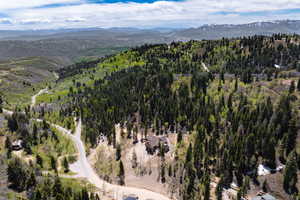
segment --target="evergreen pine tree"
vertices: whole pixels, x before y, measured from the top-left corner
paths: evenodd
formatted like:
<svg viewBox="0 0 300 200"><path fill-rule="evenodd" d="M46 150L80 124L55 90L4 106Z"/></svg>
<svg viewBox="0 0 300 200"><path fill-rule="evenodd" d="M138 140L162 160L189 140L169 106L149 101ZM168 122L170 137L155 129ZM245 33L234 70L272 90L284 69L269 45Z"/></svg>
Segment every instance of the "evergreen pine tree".
<svg viewBox="0 0 300 200"><path fill-rule="evenodd" d="M181 142L183 138L182 132L180 129L177 135L177 143L181 143Z"/></svg>
<svg viewBox="0 0 300 200"><path fill-rule="evenodd" d="M31 169L30 175L26 183L27 190L35 186L36 184L36 178L34 173Z"/></svg>
<svg viewBox="0 0 300 200"><path fill-rule="evenodd" d="M125 185L125 175L124 166L122 160L120 160L119 163L119 171L118 175L119 179L119 184L121 185Z"/></svg>
<svg viewBox="0 0 300 200"><path fill-rule="evenodd" d="M268 191L269 186L268 185L266 178L263 183L263 188L262 186L263 191L267 193Z"/></svg>
<svg viewBox="0 0 300 200"><path fill-rule="evenodd" d="M165 173L165 163L162 163L161 166L161 182L164 183L166 182Z"/></svg>
<svg viewBox="0 0 300 200"><path fill-rule="evenodd" d="M224 73L223 69L220 74L220 81L221 79L224 85L225 82Z"/></svg>
<svg viewBox="0 0 300 200"><path fill-rule="evenodd" d="M63 194L63 189L61 181L59 177L57 176L56 175L54 182L53 189L52 187L53 192L53 196L56 197L58 197Z"/></svg>
<svg viewBox="0 0 300 200"><path fill-rule="evenodd" d="M217 184L216 191L215 190L217 200L222 200L223 185L223 179L221 176L219 183Z"/></svg>
<svg viewBox="0 0 300 200"><path fill-rule="evenodd" d="M116 161L119 161L121 158L121 148L120 144L117 144L116 147Z"/></svg>
<svg viewBox="0 0 300 200"><path fill-rule="evenodd" d="M290 94L294 92L295 92L295 83L294 79L291 83L289 90L289 92Z"/></svg>
<svg viewBox="0 0 300 200"><path fill-rule="evenodd" d="M69 172L69 163L67 157L64 157L63 164L64 168L64 172L67 173Z"/></svg>
<svg viewBox="0 0 300 200"><path fill-rule="evenodd" d="M134 150L132 154L132 162L131 160L132 164L132 168L136 168L138 164L137 161L137 156L135 150Z"/></svg>
<svg viewBox="0 0 300 200"><path fill-rule="evenodd" d="M43 167L43 161L42 157L38 154L36 156L36 162L42 169Z"/></svg>
<svg viewBox="0 0 300 200"><path fill-rule="evenodd" d="M3 111L3 99L1 94L0 96L0 113L4 112Z"/></svg>
<svg viewBox="0 0 300 200"><path fill-rule="evenodd" d="M18 158L13 158L13 159L9 161L7 170L8 180L16 190L21 191L25 190L27 187L27 181L30 175L28 170L25 164Z"/></svg>
<svg viewBox="0 0 300 200"><path fill-rule="evenodd" d="M218 87L218 92L220 92L222 88L222 84L220 79Z"/></svg>
<svg viewBox="0 0 300 200"><path fill-rule="evenodd" d="M8 159L10 159L11 158L12 146L11 142L8 136L5 141L5 147L7 151L6 154Z"/></svg>
<svg viewBox="0 0 300 200"><path fill-rule="evenodd" d="M236 92L238 89L238 78L236 76L235 80L234 91Z"/></svg>
<svg viewBox="0 0 300 200"><path fill-rule="evenodd" d="M53 155L50 156L50 160L52 171L53 169L56 173L57 171L57 164L55 159Z"/></svg>
<svg viewBox="0 0 300 200"><path fill-rule="evenodd" d="M284 177L283 186L285 191L290 194L294 193L296 191L297 175L297 169L296 154L295 152L291 152L288 157L286 167L284 171Z"/></svg>
<svg viewBox="0 0 300 200"><path fill-rule="evenodd" d="M193 157L193 148L191 143L190 142L186 155L185 164L187 164L192 161Z"/></svg>
<svg viewBox="0 0 300 200"><path fill-rule="evenodd" d="M208 176L207 182L206 180L204 184L205 184L204 187L205 185L204 194L204 200L210 200L210 180Z"/></svg>

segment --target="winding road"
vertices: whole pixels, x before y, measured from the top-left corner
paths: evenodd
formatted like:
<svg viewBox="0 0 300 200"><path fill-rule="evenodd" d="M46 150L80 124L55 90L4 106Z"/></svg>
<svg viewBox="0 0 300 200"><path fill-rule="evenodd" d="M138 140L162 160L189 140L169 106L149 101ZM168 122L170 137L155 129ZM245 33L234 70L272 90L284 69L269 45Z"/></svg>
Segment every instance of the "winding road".
<svg viewBox="0 0 300 200"><path fill-rule="evenodd" d="M76 130L73 136L70 131L56 125L54 125L57 129L69 135L75 144L79 154L78 160L74 163L70 165L70 170L77 173L76 177L81 177L85 178L90 182L100 189L105 191L105 193L112 194L112 197L117 200L122 200L123 196L130 195L138 196L140 200L145 200L149 199L158 200L170 200L169 198L161 194L153 192L148 190L132 187L121 186L117 185L111 184L99 178L90 164L87 159L84 145L81 139L81 133L82 123L80 118L76 125Z"/></svg>
<svg viewBox="0 0 300 200"><path fill-rule="evenodd" d="M102 191L108 196L115 200L123 200L123 197L128 195L137 196L139 200L171 200L171 199L161 194L144 189L133 187L122 186L111 184L101 179L96 173L89 162L86 156L85 146L81 139L82 125L82 121L80 118L76 123L76 127L74 135L71 131L52 123L49 123L58 130L63 133L67 135L71 138L75 145L79 153L78 160L74 163L70 165L70 170L77 174L71 177L78 178L85 178L94 185ZM35 105L36 101L36 97L47 91L47 89L41 89L36 95L32 96L31 103L31 109ZM14 112L7 110L3 109L4 114L12 115ZM34 119L37 121L43 121L40 119Z"/></svg>

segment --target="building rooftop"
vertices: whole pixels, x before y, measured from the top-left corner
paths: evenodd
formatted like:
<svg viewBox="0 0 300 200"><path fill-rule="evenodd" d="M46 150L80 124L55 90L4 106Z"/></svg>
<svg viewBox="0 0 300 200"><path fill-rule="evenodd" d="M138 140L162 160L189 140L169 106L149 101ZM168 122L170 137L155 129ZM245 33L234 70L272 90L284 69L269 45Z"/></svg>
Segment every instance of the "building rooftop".
<svg viewBox="0 0 300 200"><path fill-rule="evenodd" d="M276 198L269 194L263 194L265 195L257 196L251 199L252 200L276 200Z"/></svg>
<svg viewBox="0 0 300 200"><path fill-rule="evenodd" d="M122 200L138 200L138 197L130 196L126 197Z"/></svg>

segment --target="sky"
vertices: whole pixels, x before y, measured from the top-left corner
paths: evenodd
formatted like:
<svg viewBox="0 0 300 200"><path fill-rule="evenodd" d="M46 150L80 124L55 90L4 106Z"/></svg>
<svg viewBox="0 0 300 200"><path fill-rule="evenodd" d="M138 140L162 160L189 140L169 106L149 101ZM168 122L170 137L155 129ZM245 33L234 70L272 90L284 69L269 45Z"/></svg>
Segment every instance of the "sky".
<svg viewBox="0 0 300 200"><path fill-rule="evenodd" d="M289 19L294 20L300 19L300 0L163 0L66 0L0 0L0 30L47 29L78 28L99 27L103 28L118 27L154 28L158 27L177 28L197 27L207 24L238 24L255 22L260 21L283 20Z"/></svg>

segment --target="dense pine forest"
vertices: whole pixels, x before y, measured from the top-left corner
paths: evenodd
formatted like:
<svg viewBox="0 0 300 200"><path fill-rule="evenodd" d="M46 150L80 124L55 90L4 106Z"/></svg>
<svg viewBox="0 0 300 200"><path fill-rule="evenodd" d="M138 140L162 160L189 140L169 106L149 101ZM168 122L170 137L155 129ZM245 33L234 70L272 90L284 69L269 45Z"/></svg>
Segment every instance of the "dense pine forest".
<svg viewBox="0 0 300 200"><path fill-rule="evenodd" d="M55 120L54 116L61 118L74 116L82 119L84 128L82 137L87 147L96 148L104 136L117 153L119 184L124 185L124 171L121 156L122 146L117 142L116 125L120 124L122 137L136 142L138 133L145 139L150 135L165 136L175 135L174 155L167 157L164 146L160 145L158 154L160 161L158 182L167 186L169 194L179 200L197 200L222 199L222 192L232 187L232 183L236 183L237 193L234 199L241 199L247 196L253 185L261 188L266 192L270 192L267 178L262 184L258 174L259 165L267 166L273 173L277 173L279 167L283 166L281 184L285 199L300 199L299 188L297 177L300 169L299 123L300 87L299 73L300 69L300 37L296 35L286 35L278 34L270 37L258 36L231 39L178 42L168 44L146 45L128 50L114 56L76 64L58 71L60 79L51 87L61 88L63 84L68 86L66 93L54 91L41 97L53 104L62 106L57 110L53 109L38 111L27 115L45 117L49 120ZM31 199L60 199L53 190L58 190L63 199L99 199L93 194L89 195L85 188L76 193L67 187L62 187L58 177L48 177L38 181L32 178L34 173L26 164L20 164L20 160L12 158L9 163L8 170L17 166L24 166L22 170L29 177L22 189L34 188L30 194ZM11 131L23 134L28 153L36 156L33 146L45 140L43 133L50 129L45 121L37 125L30 124L32 128L26 133L17 126L20 117L12 116L9 120ZM55 130L53 130L51 141L55 140ZM45 158L50 160L49 170L57 170L51 167L51 158ZM51 115L53 111L59 114ZM28 132L34 134L28 137ZM12 184L15 178L12 174ZM31 186L39 182L38 186ZM7 147L9 153L9 143Z"/></svg>
<svg viewBox="0 0 300 200"><path fill-rule="evenodd" d="M250 181L256 182L257 173L255 169L261 163L273 169L281 164L286 166L283 185L286 192L292 196L297 194L296 182L299 165L299 156L296 150L296 141L299 124L298 107L294 106L298 97L294 95L295 87L292 82L289 90L280 94L275 100L266 94L257 99L252 99L244 88L266 76L267 81L278 77L280 69L276 69L273 65L277 64L288 70L297 69L300 50L298 36L275 35L271 37L258 36L233 40L225 39L217 41L192 41L185 43L180 42L167 45L147 45L131 50L136 52L136 60L143 60L145 64L141 66L132 66L106 75L104 79L95 80L93 85L89 87L80 87L77 93L72 94L75 104L84 122L86 129L85 134L86 142L97 145L97 139L100 134L107 136L110 144L116 146L115 125L119 123L130 131L127 137L131 137L130 133L142 131L144 136L149 132L153 132L157 135L177 133L177 154L172 162L162 162L162 171L169 171L168 175L173 184L178 181L176 190L180 199L209 199L211 177L220 177L217 188L228 188L235 178L240 189L238 195L246 196ZM190 136L189 144L183 155L178 155L185 135ZM217 81L219 86L213 89L211 85ZM207 65L210 71L205 71L202 62ZM231 79L226 79L225 75L233 75ZM165 182L165 177L160 180ZM234 85L231 89L230 84ZM217 193L223 190L219 189Z"/></svg>

